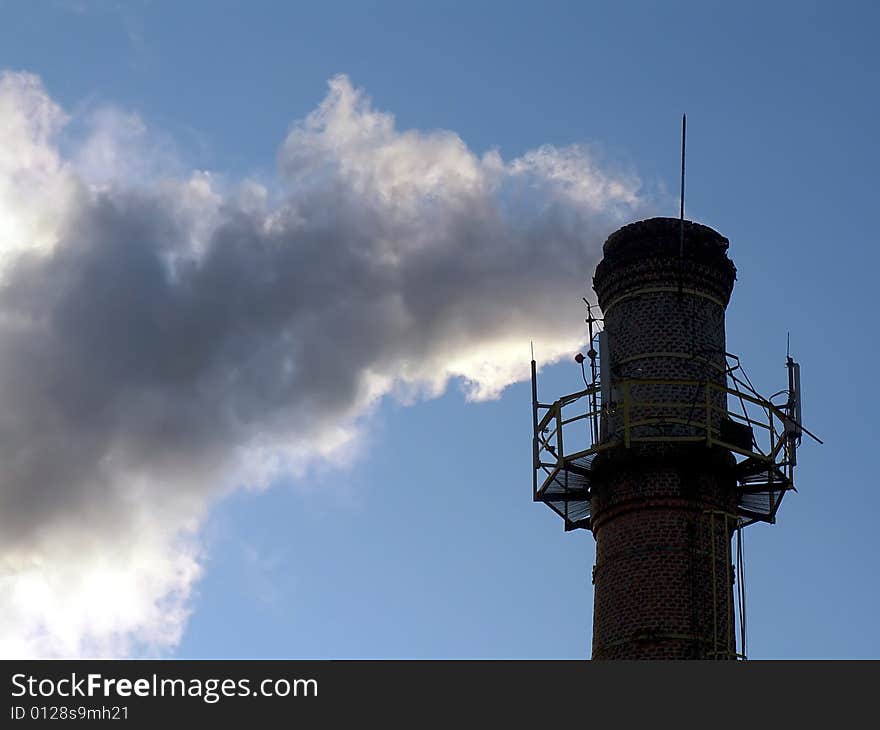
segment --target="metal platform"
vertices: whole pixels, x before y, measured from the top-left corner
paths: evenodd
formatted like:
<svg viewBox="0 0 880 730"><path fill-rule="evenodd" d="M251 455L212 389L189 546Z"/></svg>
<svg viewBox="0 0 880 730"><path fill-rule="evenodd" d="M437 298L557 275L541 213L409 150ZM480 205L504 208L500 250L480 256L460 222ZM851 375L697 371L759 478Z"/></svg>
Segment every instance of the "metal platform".
<svg viewBox="0 0 880 730"><path fill-rule="evenodd" d="M739 489L737 516L740 527L759 521L773 523L786 491L794 489L793 470L800 427L785 410L754 392L735 377L729 378L729 388L712 381L664 379L633 379L617 381L605 393L614 393L614 401L602 403L602 386L598 383L546 405L538 401L534 360L532 364L533 385L534 453L533 500L545 503L564 520L565 530L590 529L592 469L597 455L609 449L635 449L644 444L687 444L720 447L732 453L737 461L732 470ZM674 386L661 390L692 394L680 400L637 400L634 395L651 391L643 386Z"/></svg>

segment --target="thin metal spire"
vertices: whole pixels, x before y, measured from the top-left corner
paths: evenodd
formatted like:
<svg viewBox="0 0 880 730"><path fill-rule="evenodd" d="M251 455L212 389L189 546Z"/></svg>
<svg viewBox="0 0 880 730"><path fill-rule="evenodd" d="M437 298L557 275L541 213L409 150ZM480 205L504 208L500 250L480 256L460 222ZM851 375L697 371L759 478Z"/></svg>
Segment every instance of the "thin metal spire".
<svg viewBox="0 0 880 730"><path fill-rule="evenodd" d="M683 258L684 252L684 224L685 202L685 171L686 149L686 114L683 114L682 119L681 159L681 174L680 197L680 258Z"/></svg>

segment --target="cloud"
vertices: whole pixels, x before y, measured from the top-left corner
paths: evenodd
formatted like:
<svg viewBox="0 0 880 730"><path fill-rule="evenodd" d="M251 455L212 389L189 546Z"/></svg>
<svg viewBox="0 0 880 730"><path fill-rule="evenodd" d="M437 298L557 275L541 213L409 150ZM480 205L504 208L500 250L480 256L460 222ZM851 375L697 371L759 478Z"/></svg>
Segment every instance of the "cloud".
<svg viewBox="0 0 880 730"><path fill-rule="evenodd" d="M437 395L457 379L470 399L492 398L527 374L528 341L534 339L545 362L574 352L584 339L577 303L609 232L643 208L638 179L602 166L588 148L545 146L507 162L495 150L478 157L453 131L402 131L343 75L331 79L327 96L307 118L293 125L278 154L282 184L271 191L253 181L229 182L207 172L180 173L180 163L152 152L168 150L138 117L106 109L91 118L89 135L63 156L57 139L68 118L33 75L6 72L0 79L0 128L6 141L0 155L0 525L0 654L7 656L89 656L165 652L180 640L203 558L198 529L212 503L235 488L262 488L358 442L359 427L382 397L409 402Z"/></svg>

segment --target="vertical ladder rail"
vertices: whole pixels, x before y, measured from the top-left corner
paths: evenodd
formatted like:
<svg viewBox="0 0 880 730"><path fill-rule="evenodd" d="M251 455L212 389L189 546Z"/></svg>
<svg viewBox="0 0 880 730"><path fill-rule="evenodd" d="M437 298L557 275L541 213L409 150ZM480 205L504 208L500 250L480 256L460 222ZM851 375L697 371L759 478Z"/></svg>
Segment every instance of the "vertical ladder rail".
<svg viewBox="0 0 880 730"><path fill-rule="evenodd" d="M708 512L709 520L709 532L712 574L713 610L713 659L717 659L718 653L718 626L717 603L717 568L716 564L714 512Z"/></svg>
<svg viewBox="0 0 880 730"><path fill-rule="evenodd" d="M733 595L732 597L733 578L731 566L732 559L730 547L731 536L728 532L729 519L729 515L726 511L723 515L724 519L724 531L723 536L725 548L724 552L725 556L725 575L726 579L724 597L725 595L725 614L727 627L726 648L725 653L729 659L734 658L730 656L730 647L734 640L735 636L733 607L732 603ZM730 586L731 590L729 592L726 586Z"/></svg>

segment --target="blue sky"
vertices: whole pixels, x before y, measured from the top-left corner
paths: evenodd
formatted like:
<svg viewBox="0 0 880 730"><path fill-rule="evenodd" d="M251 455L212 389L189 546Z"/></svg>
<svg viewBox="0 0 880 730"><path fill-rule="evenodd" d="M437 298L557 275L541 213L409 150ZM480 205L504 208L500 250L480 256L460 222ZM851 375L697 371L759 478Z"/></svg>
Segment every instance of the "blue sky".
<svg viewBox="0 0 880 730"><path fill-rule="evenodd" d="M326 97L328 80L340 72L368 94L376 109L394 113L397 130L452 130L478 157L495 148L508 161L544 145L586 144L605 168L637 177L653 211L676 216L680 114L688 112L687 214L728 236L738 277L727 319L728 349L739 354L758 390L769 394L785 386L786 332L803 369L804 418L826 445L804 444L795 477L799 492L786 498L776 526L756 525L746 535L750 658L866 658L880 655L876 468L871 370L878 357L875 293L879 259L873 218L880 156L876 134L878 53L873 33L880 16L871 3L321 2L59 2L0 2L0 69L37 73L49 95L71 115L105 105L135 113L172 148L178 165L274 184L280 145L296 120L302 120ZM159 652L175 657L404 658L582 658L589 655L594 544L589 532L566 533L549 509L531 503L529 389L524 381L508 386L498 398L470 403L454 377L440 396L405 402L386 393L364 418L358 449L336 448L298 474L278 475L267 489L235 491L213 501L198 533L203 571L187 602L190 614L180 639ZM545 401L579 388L580 370L567 358L541 372L540 389ZM579 324L593 270L582 270L557 317Z"/></svg>

